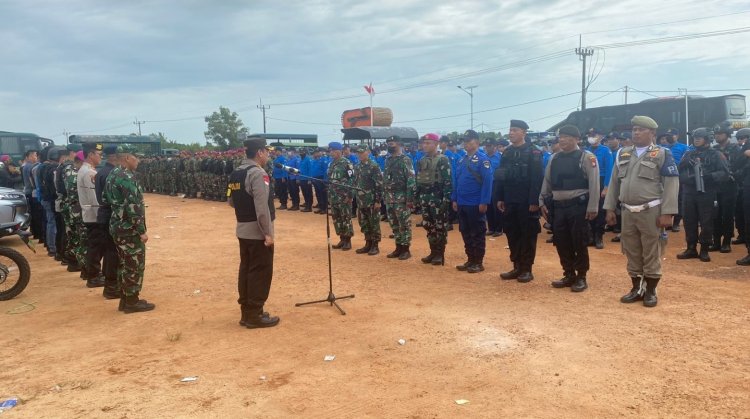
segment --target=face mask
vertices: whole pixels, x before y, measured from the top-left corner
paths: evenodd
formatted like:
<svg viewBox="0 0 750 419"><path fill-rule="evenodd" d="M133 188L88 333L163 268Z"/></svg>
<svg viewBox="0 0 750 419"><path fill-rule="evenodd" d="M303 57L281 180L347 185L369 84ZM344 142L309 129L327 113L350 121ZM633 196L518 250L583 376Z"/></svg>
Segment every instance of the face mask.
<svg viewBox="0 0 750 419"><path fill-rule="evenodd" d="M594 145L597 144L598 140L597 137L588 137L587 140L590 145Z"/></svg>
<svg viewBox="0 0 750 419"><path fill-rule="evenodd" d="M387 148L389 153L393 154L397 152L398 148L399 147L390 147L390 146Z"/></svg>

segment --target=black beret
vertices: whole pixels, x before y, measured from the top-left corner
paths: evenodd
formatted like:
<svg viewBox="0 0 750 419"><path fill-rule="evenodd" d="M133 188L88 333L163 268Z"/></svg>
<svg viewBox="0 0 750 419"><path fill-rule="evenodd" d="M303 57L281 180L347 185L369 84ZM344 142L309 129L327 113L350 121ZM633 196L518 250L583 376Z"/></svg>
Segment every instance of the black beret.
<svg viewBox="0 0 750 419"><path fill-rule="evenodd" d="M564 125L559 129L558 134L559 135L565 135L570 136L576 138L580 138L580 133L579 129L575 126L571 125Z"/></svg>
<svg viewBox="0 0 750 419"><path fill-rule="evenodd" d="M264 148L267 144L266 139L261 137L251 137L246 139L243 143L244 147L252 153Z"/></svg>
<svg viewBox="0 0 750 419"><path fill-rule="evenodd" d="M99 143L91 143L87 142L82 144L82 150L84 153L88 153L94 151L102 151L103 149L103 145Z"/></svg>
<svg viewBox="0 0 750 419"><path fill-rule="evenodd" d="M525 130L526 130L530 129L527 123L521 120L511 120L510 123L510 127L513 128L517 128Z"/></svg>
<svg viewBox="0 0 750 419"><path fill-rule="evenodd" d="M479 134L475 131L470 129L470 130L465 131L462 137L462 140L465 141L477 139L478 140L479 138Z"/></svg>

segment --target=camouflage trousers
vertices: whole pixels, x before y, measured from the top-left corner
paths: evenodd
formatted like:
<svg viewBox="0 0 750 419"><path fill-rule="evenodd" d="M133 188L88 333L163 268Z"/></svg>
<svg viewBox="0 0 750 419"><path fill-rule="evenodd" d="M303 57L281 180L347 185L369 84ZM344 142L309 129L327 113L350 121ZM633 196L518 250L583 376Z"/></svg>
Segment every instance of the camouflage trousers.
<svg viewBox="0 0 750 419"><path fill-rule="evenodd" d="M372 206L367 207L358 207L358 222L361 230L366 240L377 242L381 241L380 220L380 215L379 210L377 210Z"/></svg>
<svg viewBox="0 0 750 419"><path fill-rule="evenodd" d="M87 238L87 232L80 214L76 214L67 208L63 210L63 216L65 227L65 237L66 237L64 253L69 261L75 261L86 273L86 256L88 239Z"/></svg>
<svg viewBox="0 0 750 419"><path fill-rule="evenodd" d="M412 238L411 223L411 212L405 203L389 203L387 206L387 211L388 219L394 235L396 245L402 245L409 246Z"/></svg>
<svg viewBox="0 0 750 419"><path fill-rule="evenodd" d="M145 254L146 250L145 245L138 234L133 236L113 236L119 258L119 264L117 272L117 280L120 288L125 296L135 296L139 294L141 290L144 277L145 267Z"/></svg>
<svg viewBox="0 0 750 419"><path fill-rule="evenodd" d="M440 200L432 199L421 199L420 204L422 211L423 226L427 232L427 237L428 241L431 246L440 246L444 247L447 242L447 227L449 223L449 213L450 203L444 202L441 198Z"/></svg>
<svg viewBox="0 0 750 419"><path fill-rule="evenodd" d="M344 200L335 200L331 202L331 214L336 234L340 236L353 237L352 212L352 205Z"/></svg>

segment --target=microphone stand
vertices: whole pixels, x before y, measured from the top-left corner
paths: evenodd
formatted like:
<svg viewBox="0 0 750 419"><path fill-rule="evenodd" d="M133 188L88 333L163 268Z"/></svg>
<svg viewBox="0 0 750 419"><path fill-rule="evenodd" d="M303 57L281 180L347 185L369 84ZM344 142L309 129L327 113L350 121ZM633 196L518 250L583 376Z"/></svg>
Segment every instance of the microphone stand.
<svg viewBox="0 0 750 419"><path fill-rule="evenodd" d="M355 297L354 294L338 297L333 292L332 266L331 245L330 210L330 204L326 210L326 226L327 244L328 266L329 291L328 296L324 299L299 303L294 304L297 307L307 305L322 303L329 303L330 306L335 306L342 315L346 315L346 312L338 305L337 300L350 299ZM361 191L362 189L355 187L302 175L288 170L286 170L290 173L299 177L315 182L319 182L330 185L347 188L353 190L357 190Z"/></svg>

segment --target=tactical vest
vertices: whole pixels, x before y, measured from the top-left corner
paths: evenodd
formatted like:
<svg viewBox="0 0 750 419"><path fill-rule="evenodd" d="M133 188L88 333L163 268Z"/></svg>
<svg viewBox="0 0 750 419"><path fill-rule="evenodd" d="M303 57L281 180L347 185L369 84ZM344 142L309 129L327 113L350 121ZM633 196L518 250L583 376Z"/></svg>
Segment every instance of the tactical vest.
<svg viewBox="0 0 750 419"><path fill-rule="evenodd" d="M552 158L550 175L552 180L552 191L562 191L588 189L589 184L585 173L582 167L582 160L584 153L582 150L576 150L570 153L559 152Z"/></svg>
<svg viewBox="0 0 750 419"><path fill-rule="evenodd" d="M431 186L442 181L443 181L438 170L438 162L442 159L448 160L446 156L441 155L437 155L433 157L426 156L419 160L419 170L416 177L417 184L423 186Z"/></svg>
<svg viewBox="0 0 750 419"><path fill-rule="evenodd" d="M238 169L232 172L229 182L228 189L228 196L231 197L235 212L237 222L252 222L257 221L257 216L253 197L247 193L245 186L245 181L247 177L250 167L242 169ZM269 186L268 203L272 222L275 218L275 213L272 194Z"/></svg>

